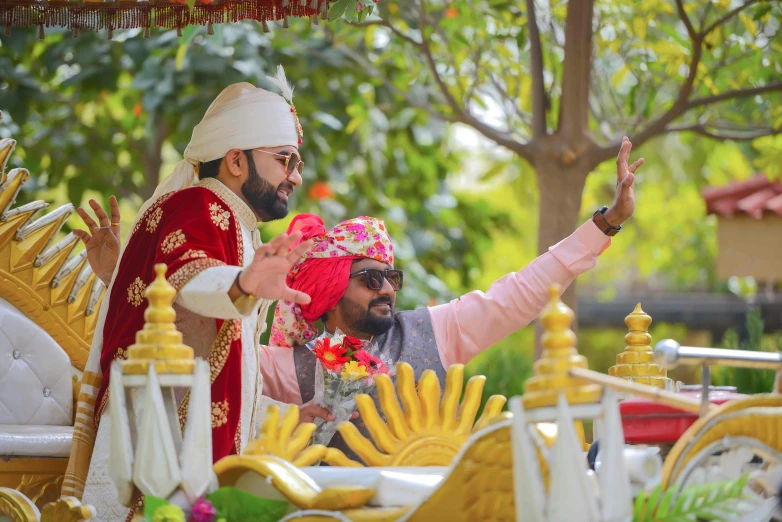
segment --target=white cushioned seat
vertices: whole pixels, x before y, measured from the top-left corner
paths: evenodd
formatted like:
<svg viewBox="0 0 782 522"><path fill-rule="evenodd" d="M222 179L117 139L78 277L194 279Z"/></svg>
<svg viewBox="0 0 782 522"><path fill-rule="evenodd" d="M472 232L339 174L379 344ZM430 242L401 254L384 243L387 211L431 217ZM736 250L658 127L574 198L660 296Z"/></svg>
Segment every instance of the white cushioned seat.
<svg viewBox="0 0 782 522"><path fill-rule="evenodd" d="M7 301L0 299L0 425L41 425L64 426L72 425L73 411L73 392L71 363L67 354L45 331L26 317Z"/></svg>
<svg viewBox="0 0 782 522"><path fill-rule="evenodd" d="M73 426L25 425L0 425L0 456L60 457L69 457L73 431Z"/></svg>

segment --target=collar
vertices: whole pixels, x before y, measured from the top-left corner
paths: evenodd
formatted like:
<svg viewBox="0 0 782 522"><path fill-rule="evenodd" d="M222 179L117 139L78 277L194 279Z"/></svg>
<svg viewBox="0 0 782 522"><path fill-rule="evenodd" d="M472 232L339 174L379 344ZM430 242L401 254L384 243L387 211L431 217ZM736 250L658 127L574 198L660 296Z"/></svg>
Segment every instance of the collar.
<svg viewBox="0 0 782 522"><path fill-rule="evenodd" d="M257 230L257 220L255 214L247 204L231 190L215 178L206 178L199 181L199 186L203 187L213 192L227 204L232 212L236 215L242 225L250 231Z"/></svg>

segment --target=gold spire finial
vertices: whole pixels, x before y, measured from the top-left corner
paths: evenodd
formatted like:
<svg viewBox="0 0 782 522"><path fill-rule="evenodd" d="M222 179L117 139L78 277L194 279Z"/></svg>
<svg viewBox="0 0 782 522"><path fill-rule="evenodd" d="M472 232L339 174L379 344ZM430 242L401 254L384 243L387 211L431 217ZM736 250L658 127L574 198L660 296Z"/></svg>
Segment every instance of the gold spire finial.
<svg viewBox="0 0 782 522"><path fill-rule="evenodd" d="M194 353L192 348L182 344L182 335L176 328L174 323L176 315L172 305L176 296L176 290L165 278L167 268L165 264L158 264L154 267L156 275L155 281L147 288L146 295L149 305L144 313L145 325L136 335L136 343L129 347L127 360L123 364L123 374L147 374L150 363L154 362L157 373L192 374L194 366Z"/></svg>
<svg viewBox="0 0 782 522"><path fill-rule="evenodd" d="M561 288L556 284L549 288L550 302L544 309L540 317L545 329L541 339L543 354L533 367L534 376L527 380L522 401L526 409L557 405L558 394L563 393L570 404L577 404L599 402L601 395L601 387L581 380L569 377L567 373L570 368L588 368L588 363L585 357L576 351L576 335L570 328L575 315L560 299Z"/></svg>
<svg viewBox="0 0 782 522"><path fill-rule="evenodd" d="M609 368L609 375L624 378L631 381L652 386L663 389L670 388L672 383L667 377L666 370L654 364L653 350L651 346L652 337L647 331L652 322L652 318L642 310L639 302L633 312L626 317L625 322L629 331L625 336L626 346L623 352L616 356L616 365Z"/></svg>

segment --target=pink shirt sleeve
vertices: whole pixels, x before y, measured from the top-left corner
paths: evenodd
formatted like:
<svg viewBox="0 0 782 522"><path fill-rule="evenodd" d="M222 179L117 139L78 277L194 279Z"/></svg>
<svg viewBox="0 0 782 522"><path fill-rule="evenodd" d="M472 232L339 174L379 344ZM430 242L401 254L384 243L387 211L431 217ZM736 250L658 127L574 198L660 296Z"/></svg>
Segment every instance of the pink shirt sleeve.
<svg viewBox="0 0 782 522"><path fill-rule="evenodd" d="M301 406L302 400L297 378L293 356L294 350L290 348L273 347L260 345L260 366L263 377L263 395L278 401Z"/></svg>
<svg viewBox="0 0 782 522"><path fill-rule="evenodd" d="M481 352L517 330L526 326L537 317L548 302L548 290L553 283L559 284L563 290L579 275L595 265L598 257L610 244L610 240L590 219L571 235L552 247L521 270L507 275L495 282L486 292L474 291L448 303L429 308L439 355L445 368L458 363L465 364Z"/></svg>

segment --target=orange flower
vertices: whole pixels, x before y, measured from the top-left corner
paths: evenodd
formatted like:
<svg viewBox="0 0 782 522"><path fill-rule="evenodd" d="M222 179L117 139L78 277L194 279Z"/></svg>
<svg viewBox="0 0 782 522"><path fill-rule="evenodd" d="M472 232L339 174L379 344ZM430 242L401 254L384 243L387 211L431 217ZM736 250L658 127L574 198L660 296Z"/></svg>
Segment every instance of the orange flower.
<svg viewBox="0 0 782 522"><path fill-rule="evenodd" d="M445 9L444 13L446 18L453 19L459 16L459 12L456 8L450 7L446 9Z"/></svg>
<svg viewBox="0 0 782 522"><path fill-rule="evenodd" d="M133 113L136 118L138 118L142 113L143 108L142 104L138 101L133 108Z"/></svg>
<svg viewBox="0 0 782 522"><path fill-rule="evenodd" d="M339 371L342 365L349 361L349 357L345 357L346 349L342 345L338 344L332 346L330 338L322 338L317 341L313 351L316 357L325 369L335 371Z"/></svg>
<svg viewBox="0 0 782 522"><path fill-rule="evenodd" d="M316 201L333 197L333 193L328 184L320 181L315 181L312 185L308 192L308 197Z"/></svg>

